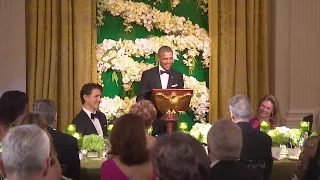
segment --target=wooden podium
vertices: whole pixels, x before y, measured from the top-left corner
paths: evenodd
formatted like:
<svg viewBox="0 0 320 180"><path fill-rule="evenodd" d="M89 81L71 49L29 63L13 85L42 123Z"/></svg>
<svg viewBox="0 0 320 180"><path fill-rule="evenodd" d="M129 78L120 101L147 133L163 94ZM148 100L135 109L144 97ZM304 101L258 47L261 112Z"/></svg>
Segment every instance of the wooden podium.
<svg viewBox="0 0 320 180"><path fill-rule="evenodd" d="M193 90L191 89L153 89L152 92L152 96L151 100L155 105L158 111L162 113L161 121L162 120L166 121L167 127L167 131L170 135L172 132L173 122L177 121L178 117L177 113L180 112L184 112L188 110L189 108L190 101L193 94Z"/></svg>

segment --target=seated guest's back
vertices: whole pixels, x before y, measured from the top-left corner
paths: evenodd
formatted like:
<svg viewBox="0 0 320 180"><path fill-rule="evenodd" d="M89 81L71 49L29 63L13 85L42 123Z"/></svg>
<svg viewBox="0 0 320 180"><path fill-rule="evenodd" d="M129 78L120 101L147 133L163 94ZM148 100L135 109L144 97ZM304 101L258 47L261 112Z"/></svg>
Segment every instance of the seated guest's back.
<svg viewBox="0 0 320 180"><path fill-rule="evenodd" d="M148 134L148 130L151 126L153 122L156 118L157 117L157 113L156 109L150 100L141 100L137 102L131 107L129 112L140 116L144 119L145 125L145 129L147 141L147 148L149 149L156 143L156 139L155 137Z"/></svg>
<svg viewBox="0 0 320 180"><path fill-rule="evenodd" d="M248 168L244 165L236 161L240 158L240 156L242 145L242 136L240 128L234 123L230 120L219 120L214 123L210 130L209 130L207 138L208 142L208 154L211 161L211 165L208 180L261 180L262 178L258 171Z"/></svg>
<svg viewBox="0 0 320 180"><path fill-rule="evenodd" d="M241 152L240 157L240 162L245 164L249 167L252 167L260 171L264 179L269 179L270 174L272 170L273 160L271 150L272 145L272 141L270 137L266 134L262 132L256 130L252 128L250 124L248 123L252 113L252 109L250 100L245 96L241 95L237 95L230 99L229 108L233 122L237 123L241 130L242 134L242 143L243 143Z"/></svg>
<svg viewBox="0 0 320 180"><path fill-rule="evenodd" d="M175 132L169 135L166 135L158 139L155 145L151 151L151 156L153 165L157 171L159 179L164 180L205 180L208 178L208 174L210 163L209 159L204 148L196 139L189 135L181 132Z"/></svg>
<svg viewBox="0 0 320 180"><path fill-rule="evenodd" d="M63 171L63 175L74 180L80 180L80 169L79 150L78 146L77 139L67 134L60 132L55 129L57 124L57 108L55 104L52 100L48 99L42 99L36 101L33 106L33 111L40 114L44 117L46 126L47 132L51 135L55 150L58 154L58 158L62 166Z"/></svg>
<svg viewBox="0 0 320 180"><path fill-rule="evenodd" d="M298 164L295 173L295 178L301 180L319 180L320 174L320 108L318 108L313 114L313 132L317 134L318 135L308 138L304 143L303 150L300 155Z"/></svg>
<svg viewBox="0 0 320 180"><path fill-rule="evenodd" d="M12 128L4 138L2 145L2 163L6 172L7 178L9 180L46 180L44 179L56 180L60 179L61 175L57 172L49 172L52 170L51 161L53 160L51 155L50 148L50 139L47 133L36 125L23 125ZM47 176L50 175L50 178Z"/></svg>
<svg viewBox="0 0 320 180"><path fill-rule="evenodd" d="M101 180L155 180L156 176L155 172L149 159L149 154L147 149L147 145L145 131L144 121L140 116L132 114L126 114L115 120L110 136L111 149L109 153L112 157L103 163L101 169Z"/></svg>

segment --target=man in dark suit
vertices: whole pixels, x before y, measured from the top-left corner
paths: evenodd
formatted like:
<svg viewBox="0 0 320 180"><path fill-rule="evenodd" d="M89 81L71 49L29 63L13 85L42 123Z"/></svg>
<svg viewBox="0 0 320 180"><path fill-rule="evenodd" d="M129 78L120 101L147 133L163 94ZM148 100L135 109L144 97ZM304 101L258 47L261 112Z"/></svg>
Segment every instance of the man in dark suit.
<svg viewBox="0 0 320 180"><path fill-rule="evenodd" d="M137 101L144 99L151 100L151 94L153 89L184 89L184 84L183 77L182 73L176 71L171 68L173 61L173 50L167 46L163 46L158 50L157 57L160 65L153 68L145 71L142 75L139 92L137 96ZM157 119L152 124L153 130L152 135L158 135L166 133L166 124L160 118L162 113L158 113ZM176 127L176 123L174 123L174 130Z"/></svg>
<svg viewBox="0 0 320 180"><path fill-rule="evenodd" d="M102 112L98 111L99 105L101 101L102 87L101 85L93 83L86 83L82 88L80 93L80 97L82 102L82 108L80 112L75 116L72 122L72 124L76 124L76 130L84 135L96 134L103 137L107 136L107 122L106 117Z"/></svg>
<svg viewBox="0 0 320 180"><path fill-rule="evenodd" d="M58 155L58 159L60 163L63 175L74 180L80 180L80 163L79 156L78 152L79 152L78 146L77 139L69 135L55 130L57 122L57 110L56 106L54 102L48 99L44 99L36 101L33 107L33 111L42 115L45 119L47 123L47 132L51 135L54 147Z"/></svg>
<svg viewBox="0 0 320 180"><path fill-rule="evenodd" d="M242 134L240 128L236 124L229 120L219 120L213 124L209 131L207 136L208 144L208 155L210 159L211 163L208 180L261 180L261 176L258 171L249 168L242 164L237 161L240 156L242 145Z"/></svg>
<svg viewBox="0 0 320 180"><path fill-rule="evenodd" d="M250 119L252 112L252 108L250 100L245 96L241 95L237 95L230 99L229 108L233 122L237 123L241 130L243 143L242 149L240 157L240 162L250 167L254 167L255 169L259 170L265 180L269 179L270 174L272 170L273 160L271 151L272 143L271 137L262 132L256 130L252 128L250 124L248 123Z"/></svg>

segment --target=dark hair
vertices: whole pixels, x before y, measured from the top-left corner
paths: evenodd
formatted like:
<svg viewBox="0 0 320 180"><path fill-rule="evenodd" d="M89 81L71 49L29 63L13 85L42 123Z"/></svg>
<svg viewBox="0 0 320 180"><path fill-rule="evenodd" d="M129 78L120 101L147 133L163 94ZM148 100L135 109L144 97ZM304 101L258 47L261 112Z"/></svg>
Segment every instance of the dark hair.
<svg viewBox="0 0 320 180"><path fill-rule="evenodd" d="M196 139L189 135L181 132L175 132L170 135L165 136L159 139L151 151L152 163L154 167L157 171L159 179L182 180L206 180L208 176L210 161L203 146L199 143Z"/></svg>
<svg viewBox="0 0 320 180"><path fill-rule="evenodd" d="M14 90L16 91L7 91L1 96L0 101L0 123L5 126L9 127L11 123L15 121L17 118L18 117L23 114L28 104L28 97L26 93L20 91Z"/></svg>
<svg viewBox="0 0 320 180"><path fill-rule="evenodd" d="M159 48L157 55L159 56L164 52L169 52L173 53L172 47L171 49L169 46L163 46Z"/></svg>
<svg viewBox="0 0 320 180"><path fill-rule="evenodd" d="M80 92L80 96L82 104L86 103L85 102L84 98L82 97L85 95L91 95L93 89L99 89L102 93L102 86L98 84L94 83L89 83L85 84L82 88Z"/></svg>
<svg viewBox="0 0 320 180"><path fill-rule="evenodd" d="M30 112L23 116L22 116L15 121L12 126L14 127L16 126L25 125L34 124L38 126L40 128L44 130L48 129L47 128L47 125L45 119L45 117L38 113L32 112Z"/></svg>
<svg viewBox="0 0 320 180"><path fill-rule="evenodd" d="M147 162L149 159L149 154L147 150L147 146L145 130L144 123L143 119L139 116L134 114L126 114L115 120L110 136L111 151L109 153L110 155L115 156L119 156L120 161L125 164L129 166L141 164Z"/></svg>
<svg viewBox="0 0 320 180"><path fill-rule="evenodd" d="M49 125L53 125L53 123L55 120L57 112L57 108L55 104L52 100L48 99L41 99L36 101L33 106L33 111L40 114L44 117L47 124Z"/></svg>
<svg viewBox="0 0 320 180"><path fill-rule="evenodd" d="M151 126L153 121L155 120L157 116L157 112L155 107L151 101L142 99L142 100L139 101L132 105L129 111L130 113L135 114L141 116L144 120L146 129L150 127Z"/></svg>

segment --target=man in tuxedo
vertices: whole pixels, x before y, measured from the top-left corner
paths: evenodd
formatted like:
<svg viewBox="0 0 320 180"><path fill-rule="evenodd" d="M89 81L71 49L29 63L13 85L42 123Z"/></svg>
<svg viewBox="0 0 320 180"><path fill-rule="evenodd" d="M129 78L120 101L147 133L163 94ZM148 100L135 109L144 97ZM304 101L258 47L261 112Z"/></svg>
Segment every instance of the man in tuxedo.
<svg viewBox="0 0 320 180"><path fill-rule="evenodd" d="M101 102L102 86L98 84L92 83L86 83L82 88L80 93L80 97L82 102L82 108L80 112L75 116L72 122L71 123L76 125L76 130L84 135L96 134L103 137L107 136L107 122L106 117L102 112L98 111L99 105Z"/></svg>
<svg viewBox="0 0 320 180"><path fill-rule="evenodd" d="M270 136L260 131L253 129L249 123L248 123L252 114L252 108L251 101L246 96L242 95L237 95L230 99L229 104L229 108L232 120L235 123L240 127L242 134L242 139L243 143L241 152L240 157L240 162L256 169L259 171L265 180L269 179L270 174L272 170L273 160L271 151L272 143Z"/></svg>
<svg viewBox="0 0 320 180"><path fill-rule="evenodd" d="M47 132L51 135L53 144L56 152L57 152L63 175L70 178L74 180L80 180L80 163L79 156L78 152L79 152L78 146L77 139L67 134L55 130L57 123L57 109L55 104L52 100L46 99L36 101L33 107L33 111L40 114L45 118L47 125Z"/></svg>
<svg viewBox="0 0 320 180"><path fill-rule="evenodd" d="M261 175L255 170L247 168L246 166L236 161L240 158L240 156L242 145L242 134L240 128L234 123L232 121L223 119L224 120L219 120L213 124L209 131L207 136L208 144L208 155L210 159L211 163L209 174L209 179L217 180L221 179L226 180L261 180Z"/></svg>
<svg viewBox="0 0 320 180"><path fill-rule="evenodd" d="M151 69L147 70L143 72L140 85L140 89L137 96L137 101L144 99L151 100L151 94L153 89L184 89L184 84L183 77L182 73L176 71L171 68L173 61L173 51L170 47L166 46L162 46L158 51L157 56L157 60L159 61L159 65ZM164 121L160 120L161 115L158 111L157 119L152 124L153 130L152 135L159 135L167 132L166 125ZM176 123L174 123L174 129L176 129Z"/></svg>

